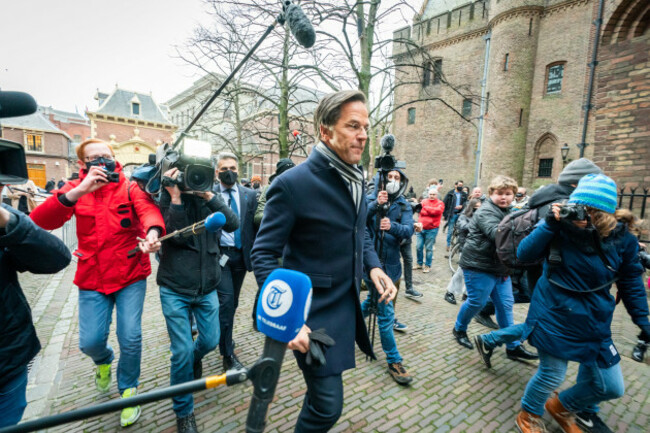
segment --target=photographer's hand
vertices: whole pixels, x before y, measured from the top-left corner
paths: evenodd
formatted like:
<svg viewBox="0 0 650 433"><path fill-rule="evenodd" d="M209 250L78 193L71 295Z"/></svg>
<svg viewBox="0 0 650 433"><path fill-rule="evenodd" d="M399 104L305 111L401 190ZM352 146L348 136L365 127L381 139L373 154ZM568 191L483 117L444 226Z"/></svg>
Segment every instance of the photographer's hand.
<svg viewBox="0 0 650 433"><path fill-rule="evenodd" d="M394 299L397 293L397 289L392 281L385 273L381 268L373 268L370 272L370 277L374 284L377 290L380 295L378 302L383 302L387 304Z"/></svg>
<svg viewBox="0 0 650 433"><path fill-rule="evenodd" d="M182 205L181 196L181 192L176 183L172 186L164 186L170 195L171 199L171 203L177 205ZM172 168L164 173L163 175L172 179L176 180L179 174L178 168Z"/></svg>
<svg viewBox="0 0 650 433"><path fill-rule="evenodd" d="M207 201L209 201L214 197L214 193L213 193L210 191L206 191L202 192L195 192L194 194L202 198Z"/></svg>
<svg viewBox="0 0 650 433"><path fill-rule="evenodd" d="M387 191L379 191L377 198L377 203L380 205L382 205L388 202L388 195Z"/></svg>
<svg viewBox="0 0 650 433"><path fill-rule="evenodd" d="M101 168L96 166L92 166L85 177L78 186L64 194L68 200L72 202L78 201L82 196L97 190L108 184L108 179L105 171Z"/></svg>

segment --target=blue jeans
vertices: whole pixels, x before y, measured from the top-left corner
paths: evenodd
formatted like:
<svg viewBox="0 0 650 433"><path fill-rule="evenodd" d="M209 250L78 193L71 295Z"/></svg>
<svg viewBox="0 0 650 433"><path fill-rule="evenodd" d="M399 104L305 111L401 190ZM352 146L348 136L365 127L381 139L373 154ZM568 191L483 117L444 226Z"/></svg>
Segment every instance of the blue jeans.
<svg viewBox="0 0 650 433"><path fill-rule="evenodd" d="M13 379L0 388L0 415L0 428L14 425L19 423L22 417L27 404L26 397L26 390L28 378L27 365L21 368L22 371Z"/></svg>
<svg viewBox="0 0 650 433"><path fill-rule="evenodd" d="M423 230L416 234L417 240L416 248L417 262L418 265L423 265L423 249L426 250L426 259L424 262L424 266L431 267L433 256L433 248L436 238L438 232L438 228L433 228L435 229Z"/></svg>
<svg viewBox="0 0 650 433"><path fill-rule="evenodd" d="M586 366L580 363L576 384L570 388L560 392L559 397L561 403L568 411L573 412L585 411L593 413L598 411L597 405L603 401L619 398L624 394L624 383L620 363L608 368L600 368L596 366ZM522 408L531 413L541 416L544 412L544 405L553 391L561 385L565 377L568 361L551 355L538 349L540 363L536 373L527 384L522 401Z"/></svg>
<svg viewBox="0 0 650 433"><path fill-rule="evenodd" d="M447 234L447 239L446 239L448 248L451 244L451 241L453 233L453 229L457 220L460 214L454 213L451 216L448 221ZM453 209L452 212L454 212Z"/></svg>
<svg viewBox="0 0 650 433"><path fill-rule="evenodd" d="M191 296L180 294L171 289L161 286L160 291L161 305L171 343L171 365L170 384L174 385L193 380L193 368L195 359L202 359L206 354L215 349L219 341L219 304L217 292L213 291L205 295ZM177 417L184 417L190 415L193 411L193 394L186 394L173 398L173 409ZM190 316L190 312L194 314L199 334L196 341L192 340Z"/></svg>
<svg viewBox="0 0 650 433"><path fill-rule="evenodd" d="M463 269L466 289L468 298L463 304L460 309L456 320L455 329L459 331L466 331L469 324L472 319L486 304L490 297L494 304L496 312L496 318L500 328L506 328L514 324L513 315L513 309L514 301L510 277L504 277L486 273ZM513 349L521 343L513 342L506 345L507 349Z"/></svg>
<svg viewBox="0 0 650 433"><path fill-rule="evenodd" d="M526 323L522 323L520 324L514 325L484 334L481 335L483 341L485 346L490 349L506 344L517 342L521 342L526 329Z"/></svg>
<svg viewBox="0 0 650 433"><path fill-rule="evenodd" d="M377 320L382 348L386 355L386 359L389 364L402 362L402 358L399 353L397 347L393 329L395 318L393 300L387 304L383 302L378 302L377 309ZM366 278L365 283L368 288L368 296L361 305L361 309L364 317L367 317L370 304L370 297L374 296L378 299L378 293L375 288L374 283L370 280Z"/></svg>
<svg viewBox="0 0 650 433"><path fill-rule="evenodd" d="M115 305L117 322L116 333L120 349L120 356L117 369L117 384L120 395L128 388L137 387L139 383L142 343L141 320L146 290L146 280L140 280L109 295L91 290L79 290L79 347L82 352L91 358L96 365L109 364L114 360L114 351L108 343L113 308Z"/></svg>

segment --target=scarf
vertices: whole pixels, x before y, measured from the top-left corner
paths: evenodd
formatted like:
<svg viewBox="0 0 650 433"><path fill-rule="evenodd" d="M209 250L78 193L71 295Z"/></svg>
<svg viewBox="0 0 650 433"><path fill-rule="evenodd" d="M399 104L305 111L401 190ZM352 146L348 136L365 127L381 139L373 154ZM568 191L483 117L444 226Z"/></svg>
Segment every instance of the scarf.
<svg viewBox="0 0 650 433"><path fill-rule="evenodd" d="M342 160L329 148L323 143L323 142L319 142L315 148L315 150L319 152L327 158L330 166L337 170L348 187L350 193L356 208L357 213L359 212L363 191L363 173L359 166L347 164Z"/></svg>

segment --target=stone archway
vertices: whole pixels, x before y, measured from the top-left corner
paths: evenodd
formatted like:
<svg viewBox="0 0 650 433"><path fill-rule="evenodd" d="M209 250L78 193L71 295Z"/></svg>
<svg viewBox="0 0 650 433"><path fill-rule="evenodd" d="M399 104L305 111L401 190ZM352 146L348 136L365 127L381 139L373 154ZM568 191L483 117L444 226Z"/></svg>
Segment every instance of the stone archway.
<svg viewBox="0 0 650 433"><path fill-rule="evenodd" d="M139 131L136 127L134 131L134 136L130 139L123 142L117 143L114 135L109 136L111 140L110 142L115 152L117 160L121 163L123 167L141 165L147 163L149 158L149 154L156 152L156 147L162 143L160 141L153 145L145 141L139 137Z"/></svg>

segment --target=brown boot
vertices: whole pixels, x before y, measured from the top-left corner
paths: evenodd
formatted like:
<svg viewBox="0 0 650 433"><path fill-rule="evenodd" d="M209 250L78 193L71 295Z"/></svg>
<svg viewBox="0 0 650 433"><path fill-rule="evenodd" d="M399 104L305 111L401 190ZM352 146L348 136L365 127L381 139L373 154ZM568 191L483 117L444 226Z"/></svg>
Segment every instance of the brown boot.
<svg viewBox="0 0 650 433"><path fill-rule="evenodd" d="M543 420L539 416L529 413L522 409L519 413L516 418L516 424L518 428L521 433L547 433Z"/></svg>
<svg viewBox="0 0 650 433"><path fill-rule="evenodd" d="M545 407L549 414L554 418L561 428L564 433L581 433L584 431L578 427L576 423L574 414L568 411L561 403L556 392L553 397L546 402Z"/></svg>

